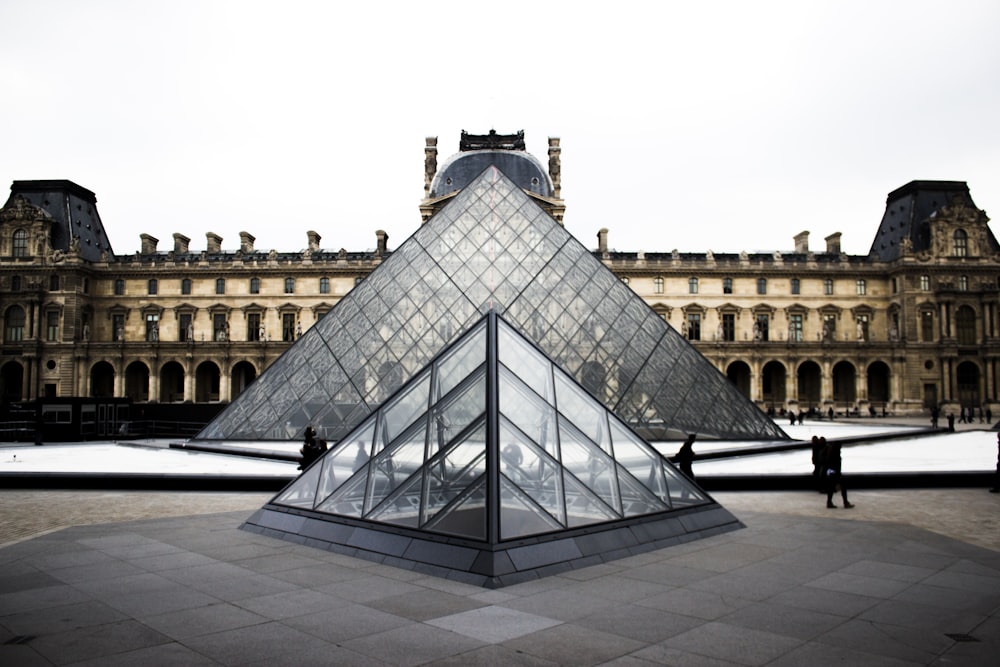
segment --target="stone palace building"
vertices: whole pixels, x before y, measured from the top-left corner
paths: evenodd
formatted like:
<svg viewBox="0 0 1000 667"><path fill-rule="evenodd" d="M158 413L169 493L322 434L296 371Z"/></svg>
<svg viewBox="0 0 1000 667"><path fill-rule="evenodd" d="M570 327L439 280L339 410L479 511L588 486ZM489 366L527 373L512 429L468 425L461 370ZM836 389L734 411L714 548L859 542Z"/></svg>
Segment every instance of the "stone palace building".
<svg viewBox="0 0 1000 667"><path fill-rule="evenodd" d="M1000 247L964 181L913 181L890 193L868 255L852 256L841 252L839 232L826 237L823 249L811 249L808 230L796 234L792 251L726 253L662 251L610 251L608 229L600 229L593 253L763 410L919 414L933 406L997 410L1000 350ZM304 250L257 250L253 234L242 231L237 248L225 250L220 236L207 231L207 250L190 251L190 238L176 232L166 248L150 234L142 234L137 252L116 254L97 210L95 193L70 181L15 181L0 214L0 394L5 403L68 397L118 397L134 404L228 403L391 253L385 232L375 231L375 250L323 249L319 233L306 230ZM425 197L418 207L427 221L489 164L495 164L558 222L563 220L559 138L549 138L548 166L525 151L523 134L491 134L462 136L459 153L438 166L436 137L428 138L425 147Z"/></svg>

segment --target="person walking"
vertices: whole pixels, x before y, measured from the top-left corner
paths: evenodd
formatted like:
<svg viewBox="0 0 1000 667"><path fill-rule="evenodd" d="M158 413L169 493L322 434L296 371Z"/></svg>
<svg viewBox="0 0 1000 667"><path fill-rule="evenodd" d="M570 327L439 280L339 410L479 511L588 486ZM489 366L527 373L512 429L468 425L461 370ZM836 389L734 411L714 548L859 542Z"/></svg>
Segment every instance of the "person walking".
<svg viewBox="0 0 1000 667"><path fill-rule="evenodd" d="M693 443L696 438L696 433L689 434L674 458L677 463L680 470L685 475L691 480L695 479L692 468L693 461L695 455L693 451Z"/></svg>
<svg viewBox="0 0 1000 667"><path fill-rule="evenodd" d="M824 477L826 484L827 508L837 508L832 499L834 494L839 488L845 510L855 507L848 499L846 487L843 481L842 468L841 445L837 443L830 443L825 447L823 465Z"/></svg>

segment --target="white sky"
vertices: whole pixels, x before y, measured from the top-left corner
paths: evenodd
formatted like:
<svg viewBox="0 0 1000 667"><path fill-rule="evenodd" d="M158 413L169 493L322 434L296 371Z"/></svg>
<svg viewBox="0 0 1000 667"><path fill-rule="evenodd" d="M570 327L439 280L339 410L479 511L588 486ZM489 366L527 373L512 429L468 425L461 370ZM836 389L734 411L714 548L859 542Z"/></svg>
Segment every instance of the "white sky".
<svg viewBox="0 0 1000 667"><path fill-rule="evenodd" d="M824 250L824 237L840 230L846 253L867 254L889 191L915 179L967 180L979 208L1000 209L1000 4L994 0L821 2L501 2L293 2L0 0L0 122L5 134L0 153L0 186L27 179L69 179L93 191L114 249L119 255L135 252L144 231L160 239L160 250L171 249L174 231L192 238L191 250L203 250L208 230L224 236L223 249L236 249L241 230L257 236L257 249L300 250L310 229L319 232L324 248L358 250L375 247L375 229L387 230L394 249L419 226L424 138L439 136L439 165L458 148L459 132L525 131L529 150L546 163L547 136L561 136L566 227L592 249L600 227L610 228L610 245L617 250L729 252L793 248L792 236L808 229L812 250Z"/></svg>

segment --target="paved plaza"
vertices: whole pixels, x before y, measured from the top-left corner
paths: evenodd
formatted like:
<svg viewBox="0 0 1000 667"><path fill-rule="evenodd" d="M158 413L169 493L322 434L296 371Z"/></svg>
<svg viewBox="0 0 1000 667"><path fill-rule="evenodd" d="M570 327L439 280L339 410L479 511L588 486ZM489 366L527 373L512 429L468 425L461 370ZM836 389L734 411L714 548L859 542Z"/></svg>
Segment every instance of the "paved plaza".
<svg viewBox="0 0 1000 667"><path fill-rule="evenodd" d="M497 590L486 590L237 530L240 523L270 497L266 494L0 490L0 664L17 665L509 665L995 665L1000 648L1000 495L977 489L862 491L852 494L855 510L827 510L822 495L807 492L719 493L714 496L748 526L743 530Z"/></svg>

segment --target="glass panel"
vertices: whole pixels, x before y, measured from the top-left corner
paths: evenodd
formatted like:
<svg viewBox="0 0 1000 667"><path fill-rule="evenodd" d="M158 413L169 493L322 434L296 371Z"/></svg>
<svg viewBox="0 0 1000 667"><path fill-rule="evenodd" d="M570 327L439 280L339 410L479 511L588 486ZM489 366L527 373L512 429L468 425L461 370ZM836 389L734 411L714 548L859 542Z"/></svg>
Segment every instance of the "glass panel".
<svg viewBox="0 0 1000 667"><path fill-rule="evenodd" d="M423 377L411 386L391 403L385 406L382 411L385 432L382 436L383 442L389 442L410 425L412 421L427 411L430 385L430 374L428 371Z"/></svg>
<svg viewBox="0 0 1000 667"><path fill-rule="evenodd" d="M522 337L514 333L506 323L501 322L498 328L498 356L500 361L539 395L551 403L553 396L551 366L549 361L524 341Z"/></svg>
<svg viewBox="0 0 1000 667"><path fill-rule="evenodd" d="M357 475L341 487L328 498L317 506L316 510L322 512L360 518L363 513L366 485L369 476L363 475Z"/></svg>
<svg viewBox="0 0 1000 667"><path fill-rule="evenodd" d="M565 525L565 505L562 490L562 477L560 464L527 439L502 418L500 426L500 444L501 472L561 524Z"/></svg>
<svg viewBox="0 0 1000 667"><path fill-rule="evenodd" d="M610 452L610 443L607 431L607 420L604 408L596 404L592 398L584 393L557 371L555 375L555 380L557 395L557 407L560 413L568 419L591 440L607 452Z"/></svg>
<svg viewBox="0 0 1000 667"><path fill-rule="evenodd" d="M317 496L317 505L325 499L360 470L364 468L370 458L375 426L374 419L358 430L349 438L343 441L327 454L323 460Z"/></svg>
<svg viewBox="0 0 1000 667"><path fill-rule="evenodd" d="M481 426L462 441L451 446L448 451L428 462L425 471L425 480L422 513L422 523L432 520L437 513L467 489L472 482L486 472L486 441L485 426Z"/></svg>
<svg viewBox="0 0 1000 667"><path fill-rule="evenodd" d="M693 486L691 482L668 461L663 462L665 477L666 477L670 495L670 504L672 508L676 508L700 504L707 502L707 498Z"/></svg>
<svg viewBox="0 0 1000 667"><path fill-rule="evenodd" d="M611 459L593 443L560 416L559 427L561 461L565 470L571 473L596 494L616 512L620 512L621 505L619 499L616 476Z"/></svg>
<svg viewBox="0 0 1000 667"><path fill-rule="evenodd" d="M645 485L656 497L666 500L668 496L666 483L662 470L662 457L618 423L616 419L611 419L611 428L614 444L614 454L616 462L630 473L637 480Z"/></svg>
<svg viewBox="0 0 1000 667"><path fill-rule="evenodd" d="M623 468L618 466L619 487L621 491L623 511L624 516L628 517L642 515L661 511L669 509L667 505L654 497L647 488L633 477Z"/></svg>
<svg viewBox="0 0 1000 667"><path fill-rule="evenodd" d="M445 444L464 430L474 421L484 414L486 406L486 395L485 372L480 370L478 377L471 379L460 395L454 397L445 404L440 404L432 410L430 447L428 457L432 456L436 452L444 448Z"/></svg>
<svg viewBox="0 0 1000 667"><path fill-rule="evenodd" d="M420 500L423 474L416 474L403 484L385 501L365 518L371 520L414 528L418 527L420 514Z"/></svg>
<svg viewBox="0 0 1000 667"><path fill-rule="evenodd" d="M564 475L566 513L567 511L567 525L571 528L617 519L621 517L616 513L581 483L570 475Z"/></svg>
<svg viewBox="0 0 1000 667"><path fill-rule="evenodd" d="M434 520L426 525L426 529L473 539L486 540L486 492L485 475L474 484L470 486L462 498L452 506L438 513Z"/></svg>
<svg viewBox="0 0 1000 667"><path fill-rule="evenodd" d="M486 357L485 340L485 326L481 325L477 331L465 339L458 348L453 350L437 364L437 389L435 393L435 399L440 399L456 386L476 368L485 362Z"/></svg>
<svg viewBox="0 0 1000 667"><path fill-rule="evenodd" d="M500 511L499 515L500 540L507 540L561 529L562 525L557 522L547 513L533 503L527 495L501 474L500 483Z"/></svg>
<svg viewBox="0 0 1000 667"><path fill-rule="evenodd" d="M426 437L426 420L421 420L401 438L376 456L370 465L368 495L365 506L366 513L377 507L388 496L422 466L424 461Z"/></svg>
<svg viewBox="0 0 1000 667"><path fill-rule="evenodd" d="M287 505L295 507L312 508L314 504L321 465L313 465L275 498L272 502L276 504Z"/></svg>

